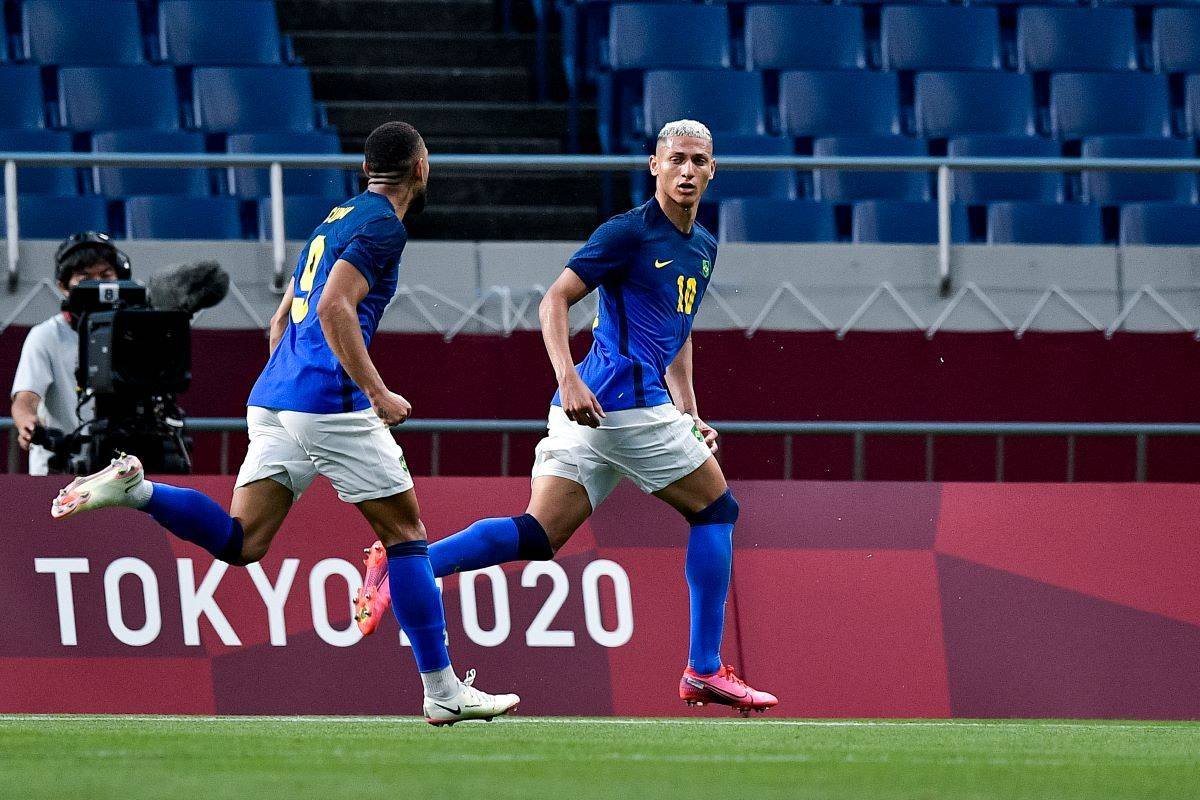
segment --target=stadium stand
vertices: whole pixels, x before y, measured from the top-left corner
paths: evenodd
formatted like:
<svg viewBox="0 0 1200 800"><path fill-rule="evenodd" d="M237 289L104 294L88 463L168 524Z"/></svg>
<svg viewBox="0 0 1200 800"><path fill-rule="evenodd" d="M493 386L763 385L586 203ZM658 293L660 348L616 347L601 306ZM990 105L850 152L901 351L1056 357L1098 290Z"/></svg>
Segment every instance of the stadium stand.
<svg viewBox="0 0 1200 800"><path fill-rule="evenodd" d="M1134 12L1132 8L1047 8L1026 6L1018 9L1016 37L1019 69L1029 72L1107 71L1136 70L1138 66Z"/></svg>
<svg viewBox="0 0 1200 800"><path fill-rule="evenodd" d="M611 70L686 69L722 68L731 66L731 46L728 15L724 6L691 5L682 8L674 5L619 3L612 6L607 47L602 49L601 60ZM681 48L678 36L679 29L687 29L687 46Z"/></svg>
<svg viewBox="0 0 1200 800"><path fill-rule="evenodd" d="M1135 203L1122 206L1120 220L1120 244L1168 245L1200 245L1200 206L1166 203Z"/></svg>
<svg viewBox="0 0 1200 800"><path fill-rule="evenodd" d="M1196 187L1195 175L1188 173L1139 173L1088 171L1082 173L1082 201L1109 204L1154 201L1191 202L1195 201ZM1082 140L1082 153L1084 157L1109 158L1192 158L1196 152L1192 142L1179 139L1144 139L1132 137L1090 137Z"/></svg>
<svg viewBox="0 0 1200 800"><path fill-rule="evenodd" d="M882 10L880 39L883 68L887 70L970 70L999 69L1001 65L1001 49L998 11L994 8L956 7L888 6Z"/></svg>
<svg viewBox="0 0 1200 800"><path fill-rule="evenodd" d="M137 3L132 0L24 0L21 6L22 31L21 35L23 60L50 65L135 65L145 62Z"/></svg>
<svg viewBox="0 0 1200 800"><path fill-rule="evenodd" d="M68 168L23 167L18 169L18 191L23 194L27 193L61 195L73 195L79 192L79 183L76 170ZM0 130L0 151L29 152L70 152L72 148L72 135L64 131L36 130Z"/></svg>
<svg viewBox="0 0 1200 800"><path fill-rule="evenodd" d="M1096 245L1103 243L1100 207L1092 205L1037 202L1001 202L988 206L988 241L994 244L1037 244Z"/></svg>
<svg viewBox="0 0 1200 800"><path fill-rule="evenodd" d="M870 199L923 200L930 198L928 173L918 171L897 171L875 172L856 170L819 169L814 171L815 198L824 200L843 201ZM853 156L887 156L912 157L928 155L923 141L897 136L862 136L858 137L824 137L813 142L813 155L820 157Z"/></svg>
<svg viewBox="0 0 1200 800"><path fill-rule="evenodd" d="M1155 71L1165 73L1200 72L1200 8L1154 8L1153 13L1152 36L1152 58Z"/></svg>
<svg viewBox="0 0 1200 800"><path fill-rule="evenodd" d="M914 82L914 106L917 134L929 137L945 137L955 135L982 134L1034 135L1037 131L1032 80L1027 76L1009 73L945 72L918 73Z"/></svg>
<svg viewBox="0 0 1200 800"><path fill-rule="evenodd" d="M313 230L328 214L332 206L339 202L327 195L289 195L284 198L284 226L286 238L290 240L306 240L311 234ZM273 221L270 198L264 198L256 202L257 212L257 222L260 240L268 241L271 237Z"/></svg>
<svg viewBox="0 0 1200 800"><path fill-rule="evenodd" d="M951 191L953 200L969 204L978 204L998 200L1025 200L1062 201L1064 192L1062 175L1055 172L968 172L955 170L951 174ZM947 141L947 154L952 157L1060 157L1059 144L1046 139L1023 136L958 136Z"/></svg>
<svg viewBox="0 0 1200 800"><path fill-rule="evenodd" d="M62 126L80 131L143 129L173 131L180 128L180 110L174 72L170 67L137 65L133 66L82 67L65 67L58 71L58 121Z"/></svg>
<svg viewBox="0 0 1200 800"><path fill-rule="evenodd" d="M341 152L340 142L334 132L326 130L305 132L279 132L235 133L227 137L227 153L336 154ZM340 170L303 170L289 169L284 172L284 191L286 195L318 195L340 199L355 191L348 185L346 173ZM247 198L264 197L270 194L269 177L267 170L230 168L227 173L231 194Z"/></svg>
<svg viewBox="0 0 1200 800"><path fill-rule="evenodd" d="M789 71L781 74L779 80L779 115L783 132L787 135L798 137L846 136L864 136L900 133L899 81L895 74L863 71Z"/></svg>
<svg viewBox="0 0 1200 800"><path fill-rule="evenodd" d="M721 242L832 242L837 240L835 209L832 204L808 200L791 200L772 198L741 198L722 201L719 206Z"/></svg>
<svg viewBox="0 0 1200 800"><path fill-rule="evenodd" d="M284 49L274 3L261 0L160 0L158 15L158 44L160 57L166 62L184 65L221 66L238 65L270 65L282 63ZM221 35L214 35L214 31L221 31Z"/></svg>
<svg viewBox="0 0 1200 800"><path fill-rule="evenodd" d="M35 239L61 239L79 230L102 230L111 229L107 202L105 198L94 196L31 195L21 195L18 202L18 208L22 236ZM2 226L7 234L6 220Z"/></svg>
<svg viewBox="0 0 1200 800"><path fill-rule="evenodd" d="M938 224L936 203L907 200L870 200L855 204L853 208L853 241L863 243L920 244L935 243L938 238ZM968 234L966 210L960 206L951 206L951 240L958 242L966 241Z"/></svg>
<svg viewBox="0 0 1200 800"><path fill-rule="evenodd" d="M6 65L0 65L0 116L6 129L41 128L46 126L45 115L45 102L38 68L31 65Z"/></svg>
<svg viewBox="0 0 1200 800"><path fill-rule="evenodd" d="M1078 139L1089 135L1122 134L1148 136L1171 136L1168 87L1166 81L1159 76L1136 73L1076 73L1056 73L1051 76L1049 110L1053 135L1062 139Z"/></svg>
<svg viewBox="0 0 1200 800"><path fill-rule="evenodd" d="M202 169L138 168L95 167L93 171L93 184L98 193L112 197L127 197L135 195L159 195L176 194L202 196L210 193L210 180L208 172ZM201 134L188 131L110 131L94 133L91 138L92 150L96 152L171 153L204 153L204 140Z"/></svg>
<svg viewBox="0 0 1200 800"><path fill-rule="evenodd" d="M125 203L126 227L129 238L170 239L243 239L240 201L227 197L190 197L171 195L130 197Z"/></svg>
<svg viewBox="0 0 1200 800"><path fill-rule="evenodd" d="M849 6L813 6L781 4L775 5L755 4L746 7L743 47L746 68L750 70L861 69L867 66L863 10Z"/></svg>
<svg viewBox="0 0 1200 800"><path fill-rule="evenodd" d="M305 131L315 129L317 122L308 71L301 67L255 66L251 67L202 67L192 70L193 111L196 125L202 129L217 132L277 131Z"/></svg>

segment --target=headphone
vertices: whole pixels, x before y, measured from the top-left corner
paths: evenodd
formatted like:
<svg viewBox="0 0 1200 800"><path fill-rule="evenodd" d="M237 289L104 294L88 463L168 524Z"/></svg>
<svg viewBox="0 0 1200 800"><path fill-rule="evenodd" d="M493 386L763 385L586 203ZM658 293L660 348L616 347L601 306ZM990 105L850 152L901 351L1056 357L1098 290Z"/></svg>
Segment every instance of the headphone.
<svg viewBox="0 0 1200 800"><path fill-rule="evenodd" d="M115 269L119 280L132 280L132 274L129 257L113 244L111 237L106 232L86 231L73 234L63 241L57 249L54 258L54 276L57 282L65 284L70 279L70 274L65 272L64 263L70 255L81 247L89 245L100 245L108 251L108 259Z"/></svg>

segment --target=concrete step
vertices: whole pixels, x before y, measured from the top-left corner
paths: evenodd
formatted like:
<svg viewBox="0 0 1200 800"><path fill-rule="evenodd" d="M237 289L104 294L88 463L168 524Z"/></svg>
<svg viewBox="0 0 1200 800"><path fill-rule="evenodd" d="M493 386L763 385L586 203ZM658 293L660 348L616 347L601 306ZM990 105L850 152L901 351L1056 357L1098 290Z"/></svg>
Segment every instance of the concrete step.
<svg viewBox="0 0 1200 800"><path fill-rule="evenodd" d="M503 67L528 68L535 62L533 35L469 32L409 33L332 30L330 31L292 33L295 51L309 67L326 66L350 67L357 66L446 66ZM551 66L557 65L557 37L550 40L549 55Z"/></svg>
<svg viewBox="0 0 1200 800"><path fill-rule="evenodd" d="M321 67L311 68L315 96L320 100L335 100L349 98L365 101L496 101L517 102L532 100L532 79L527 70L513 67L460 68L454 67Z"/></svg>
<svg viewBox="0 0 1200 800"><path fill-rule="evenodd" d="M460 137L469 132L479 134L481 138L504 137L563 137L567 129L567 105L558 103L423 102L335 101L326 103L330 121L343 133L364 135L383 122L398 119L409 122L425 135L430 137L447 136ZM594 109L585 108L580 119L580 131L595 131Z"/></svg>
<svg viewBox="0 0 1200 800"><path fill-rule="evenodd" d="M414 239L499 240L585 240L600 221L596 208L588 206L518 206L442 205L435 199L436 185L430 192L431 203L423 214L405 219L405 224Z"/></svg>
<svg viewBox="0 0 1200 800"><path fill-rule="evenodd" d="M497 28L496 5L490 0L277 0L276 4L282 28L286 31L314 31L337 30L428 32L439 31L489 31Z"/></svg>

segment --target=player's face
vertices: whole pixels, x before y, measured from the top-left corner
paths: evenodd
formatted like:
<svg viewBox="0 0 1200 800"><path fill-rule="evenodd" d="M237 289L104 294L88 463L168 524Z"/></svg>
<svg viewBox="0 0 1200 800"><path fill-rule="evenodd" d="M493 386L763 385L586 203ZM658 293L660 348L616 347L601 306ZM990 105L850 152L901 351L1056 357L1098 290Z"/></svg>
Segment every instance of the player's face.
<svg viewBox="0 0 1200 800"><path fill-rule="evenodd" d="M711 141L694 137L670 137L659 143L655 153L650 160L650 172L656 177L657 189L680 206L688 208L697 204L715 173L715 163Z"/></svg>

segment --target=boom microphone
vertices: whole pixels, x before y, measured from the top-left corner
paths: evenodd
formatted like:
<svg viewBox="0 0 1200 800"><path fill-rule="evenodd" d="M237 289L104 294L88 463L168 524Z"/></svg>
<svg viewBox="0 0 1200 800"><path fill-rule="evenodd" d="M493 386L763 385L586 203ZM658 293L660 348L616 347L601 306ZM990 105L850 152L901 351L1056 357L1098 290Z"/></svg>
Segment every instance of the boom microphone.
<svg viewBox="0 0 1200 800"><path fill-rule="evenodd" d="M217 305L227 295L230 282L229 275L216 261L203 261L169 268L152 276L148 282L149 303L156 310L175 310L193 314L200 310Z"/></svg>

